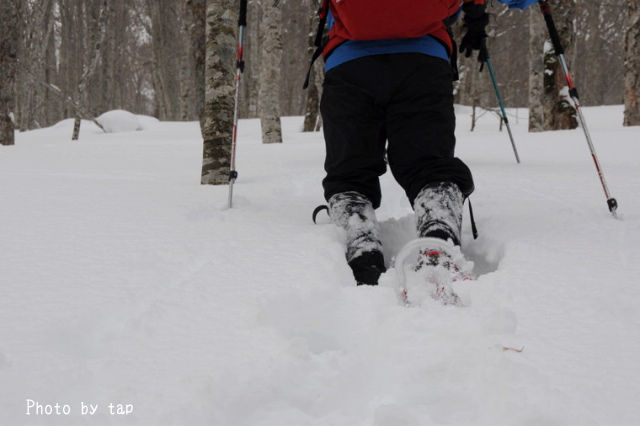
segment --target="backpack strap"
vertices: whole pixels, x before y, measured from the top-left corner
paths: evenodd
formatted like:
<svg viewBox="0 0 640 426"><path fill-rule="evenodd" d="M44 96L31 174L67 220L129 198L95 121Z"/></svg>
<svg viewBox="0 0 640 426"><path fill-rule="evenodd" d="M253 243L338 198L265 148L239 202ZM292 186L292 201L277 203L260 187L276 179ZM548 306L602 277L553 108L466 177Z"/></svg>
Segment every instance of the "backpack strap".
<svg viewBox="0 0 640 426"><path fill-rule="evenodd" d="M452 27L459 18L459 14L462 12L459 8L455 13L450 16L443 21L444 25L452 43L452 50L450 59L453 75L453 81L459 81L458 56L458 47L454 37ZM469 1L471 0L464 0Z"/></svg>
<svg viewBox="0 0 640 426"><path fill-rule="evenodd" d="M322 0L320 8L318 11L318 15L320 19L314 43L316 49L313 54L309 68L307 72L304 84L302 89L307 89L309 84L310 77L311 71L315 62L322 54L324 46L323 43L323 36L329 12L329 6L330 0Z"/></svg>
<svg viewBox="0 0 640 426"><path fill-rule="evenodd" d="M452 43L452 53L450 59L453 76L453 80L454 82L459 80L458 57L458 47L456 42L454 36L451 26L447 24L446 29Z"/></svg>

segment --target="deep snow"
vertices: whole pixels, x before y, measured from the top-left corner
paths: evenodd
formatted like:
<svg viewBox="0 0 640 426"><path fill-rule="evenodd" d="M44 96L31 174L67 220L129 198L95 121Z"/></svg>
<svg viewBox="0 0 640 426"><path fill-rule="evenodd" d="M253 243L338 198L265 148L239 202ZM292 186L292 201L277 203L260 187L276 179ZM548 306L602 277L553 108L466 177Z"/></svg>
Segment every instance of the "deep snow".
<svg viewBox="0 0 640 426"><path fill-rule="evenodd" d="M513 123L523 165L516 165L506 133L498 133L496 118L485 115L475 133L469 133L469 109L458 107L458 155L469 164L477 181L473 201L481 238L473 242L466 213L463 236L464 253L475 262L478 281L459 284L468 307L446 307L428 299L422 306L406 308L397 300L394 270L383 275L379 288L356 288L344 259L343 235L331 224L312 225L311 210L322 201L323 147L321 134L300 134L300 118L284 118L285 144L261 145L257 120L241 122L234 210L226 209L227 187L200 187L201 144L197 123L158 123L140 132L103 134L91 123L83 123L80 142L70 142L71 123L18 135L15 147L0 147L0 424L231 425L532 425L637 425L640 417L640 311L637 307L640 294L640 128L621 128L621 107L590 108L585 111L612 191L620 203L620 221L610 216L582 134L579 130L528 135L523 111ZM387 259L414 236L412 210L389 173L383 177L383 204L378 212ZM43 404L70 404L71 416L26 416L27 398ZM109 402L134 404L134 413L127 417L109 416ZM91 420L80 416L80 402L101 404Z"/></svg>

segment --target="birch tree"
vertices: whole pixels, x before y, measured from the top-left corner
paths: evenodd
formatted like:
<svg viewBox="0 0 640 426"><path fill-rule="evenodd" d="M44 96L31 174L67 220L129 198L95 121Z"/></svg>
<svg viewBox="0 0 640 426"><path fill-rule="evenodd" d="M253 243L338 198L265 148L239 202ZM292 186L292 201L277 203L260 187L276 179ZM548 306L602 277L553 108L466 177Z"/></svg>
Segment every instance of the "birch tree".
<svg viewBox="0 0 640 426"><path fill-rule="evenodd" d="M546 41L544 54L543 103L544 115L544 130L552 130L573 129L578 126L577 113L569 95L569 90L559 61L554 50L550 47L550 41ZM554 18L560 39L565 51L565 56L569 61L573 54L575 39L574 21L576 0L561 0L555 3Z"/></svg>
<svg viewBox="0 0 640 426"><path fill-rule="evenodd" d="M38 83L46 81L48 62L47 48L51 47L50 40L53 36L53 21L52 17L53 5L53 0L43 0L38 2L21 2L21 13L20 34L18 46L18 59L19 65L16 78L16 105L15 110L18 127L23 131L32 128L39 128L46 125L47 109L52 105L46 104L48 92L40 87L33 88L33 79Z"/></svg>
<svg viewBox="0 0 640 426"><path fill-rule="evenodd" d="M187 0L187 4L188 16L190 17L189 28L190 46L193 64L194 93L193 100L196 104L195 109L195 113L202 124L205 101L205 71L206 49L206 0Z"/></svg>
<svg viewBox="0 0 640 426"><path fill-rule="evenodd" d="M282 55L281 29L282 23L280 7L274 7L273 2L265 0L262 3L262 20L261 24L262 36L261 56L259 81L258 108L261 122L263 143L282 143L282 136L280 118L280 86Z"/></svg>
<svg viewBox="0 0 640 426"><path fill-rule="evenodd" d="M569 90L559 61L553 48L551 41L546 36L541 54L538 48L539 42L538 38L539 34L545 31L541 18L533 16L536 11L531 9L530 32L530 89L529 93L530 111L530 121L529 126L531 131L572 129L577 127L577 113L569 94ZM576 10L576 0L558 0L554 5L553 15L560 39L565 51L565 58L571 58L574 49L575 37L574 21ZM542 68L540 68L540 53L542 57ZM540 79L542 79L542 90L540 90ZM542 129L540 129L540 121L542 117Z"/></svg>
<svg viewBox="0 0 640 426"><path fill-rule="evenodd" d="M0 20L3 24L3 30L0 34L0 145L14 145L14 138L13 109L15 105L15 77L17 61L18 30L19 20L19 6L23 0L3 0L0 4Z"/></svg>
<svg viewBox="0 0 640 426"><path fill-rule="evenodd" d="M109 13L108 4L107 0L104 0L102 6L100 7L99 14L97 21L97 30L98 32L92 52L92 56L90 61L81 78L78 88L78 99L77 101L81 108L87 104L86 90L90 80L96 73L101 56L101 51L103 47L105 39L108 13ZM78 140L80 129L82 116L80 115L80 111L76 111L72 140Z"/></svg>
<svg viewBox="0 0 640 426"><path fill-rule="evenodd" d="M180 108L180 85L179 76L183 50L180 41L180 30L178 6L173 0L147 0L148 13L151 19L151 34L153 58L153 78L157 112L158 116L161 120L177 120L181 117Z"/></svg>
<svg viewBox="0 0 640 426"><path fill-rule="evenodd" d="M261 66L260 62L262 59L261 51L262 35L261 29L262 25L262 11L259 0L248 0L247 18L248 22L245 53L247 53L247 57L245 67L245 72L243 76L243 84L241 88L240 105L239 110L242 118L252 118L259 117L258 106L258 91L259 87L258 82L261 70Z"/></svg>
<svg viewBox="0 0 640 426"><path fill-rule="evenodd" d="M625 62L625 84L624 99L625 103L624 122L624 126L633 126L640 125L640 106L639 102L640 90L640 0L628 0L627 30L625 36L625 49L626 53Z"/></svg>
<svg viewBox="0 0 640 426"><path fill-rule="evenodd" d="M204 141L201 183L216 185L229 183L231 148L233 125L234 89L236 30L238 15L237 2L233 0L207 0L206 31L205 105L202 132Z"/></svg>
<svg viewBox="0 0 640 426"><path fill-rule="evenodd" d="M545 44L545 29L544 22L539 10L534 5L529 12L529 58L530 62L529 71L529 132L540 132L544 130L544 110L542 102L543 98L544 48L549 45Z"/></svg>

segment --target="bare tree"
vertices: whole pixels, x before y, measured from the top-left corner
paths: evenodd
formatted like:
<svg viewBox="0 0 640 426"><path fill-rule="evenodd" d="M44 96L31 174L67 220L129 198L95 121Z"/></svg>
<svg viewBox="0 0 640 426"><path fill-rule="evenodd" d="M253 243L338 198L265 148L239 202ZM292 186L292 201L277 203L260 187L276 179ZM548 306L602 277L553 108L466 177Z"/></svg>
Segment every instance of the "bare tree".
<svg viewBox="0 0 640 426"><path fill-rule="evenodd" d="M17 61L18 29L19 23L19 8L22 2L21 0L3 0L0 4L0 20L3 24L3 31L0 32L0 145L14 145L14 137L13 109L15 105L15 76Z"/></svg>
<svg viewBox="0 0 640 426"><path fill-rule="evenodd" d="M625 63L625 87L624 98L625 102L624 125L629 126L640 125L640 105L639 101L640 91L640 0L628 0L627 31L625 35L625 48L626 52Z"/></svg>
<svg viewBox="0 0 640 426"><path fill-rule="evenodd" d="M97 29L98 33L95 41L92 58L87 67L84 71L78 87L78 102L80 106L86 105L87 103L86 91L90 80L96 73L101 56L106 34L107 20L108 12L109 12L107 0L104 0L102 5L99 9L99 16L97 20ZM81 123L81 117L77 111L73 129L72 140L78 140Z"/></svg>
<svg viewBox="0 0 640 426"><path fill-rule="evenodd" d="M58 84L62 91L68 95L73 94L76 99L77 95L76 90L81 77L84 64L84 50L83 46L84 34L83 21L84 23L84 16L81 7L81 3L77 0L58 0L60 12L60 43L59 64L60 78ZM65 118L77 114L72 106L64 104L62 108L62 114Z"/></svg>
<svg viewBox="0 0 640 426"><path fill-rule="evenodd" d="M575 48L572 56L568 58L577 77L580 81L580 95L582 103L587 105L620 104L623 95L624 75L624 52L621 47L624 42L624 27L621 23L621 17L627 14L627 0L592 1L588 0L578 0L574 18L576 34Z"/></svg>
<svg viewBox="0 0 640 426"><path fill-rule="evenodd" d="M183 84L180 77L185 77L181 65L190 61L185 56L185 49L188 45L183 39L183 34L181 22L184 2L176 2L172 0L147 0L147 6L151 21L151 34L153 57L153 79L156 99L157 115L161 120L179 120L188 115L180 111L186 106L181 100L181 95L187 85Z"/></svg>
<svg viewBox="0 0 640 426"><path fill-rule="evenodd" d="M126 109L133 112L154 115L164 120L191 120L202 116L205 94L204 82L205 56L206 0L108 0L104 26L99 25L105 0L31 0L19 2L23 12L19 18L15 99L13 109L16 125L23 130L47 126L64 118L82 116L89 119L109 109ZM300 90L310 59L307 53L310 32L315 33L316 25L309 20L314 15L318 0L281 1L277 11L270 0L249 0L246 57L247 62L241 90L239 112L241 117L305 115L306 129L318 128L316 108L321 95L322 65L320 60L314 68L310 92ZM551 49L547 50L547 79L544 64L546 31L537 7L531 7L531 14L508 10L505 5L495 2L487 8L492 17L488 31L491 57L506 104L520 107L528 105L531 92L531 130L560 127L563 108L572 105L563 97L542 107L542 97L564 91L564 82ZM557 27L572 26L573 39L564 41L568 59L580 88L582 101L586 105L619 103L623 100L625 76L623 40L631 21L621 25L621 18L637 1L613 0L598 2L586 0L557 0L553 2ZM486 72L479 75L477 61L462 58L460 62L461 81L457 86L456 102L491 109L497 104ZM279 34L288 54L273 54L267 37ZM259 96L266 86L259 83L271 71L268 82L278 86L277 95ZM632 54L626 68L634 71L636 54ZM96 57L98 66L92 74L87 75ZM102 35L104 40L97 55L95 47ZM280 112L262 112L279 105ZM458 24L455 29L457 41L462 35ZM530 60L532 73L523 72ZM282 13L274 21L271 12ZM238 5L229 3L233 14ZM523 49L529 38L529 51ZM4 0L5 5L16 0Z"/></svg>
<svg viewBox="0 0 640 426"><path fill-rule="evenodd" d="M125 109L136 113L153 114L152 61L149 18L142 0L108 0L106 14L99 14L103 9L102 0L57 0L58 6L55 10L57 72L51 72L58 77L45 82L59 87L59 92L48 90L58 98L56 119L80 115L88 119L110 109ZM85 79L84 95L79 99L78 89L86 71L97 56L97 66L92 75ZM48 66L48 70L56 71L56 60ZM98 53L94 47L104 37ZM104 25L100 25L102 17Z"/></svg>
<svg viewBox="0 0 640 426"><path fill-rule="evenodd" d="M258 108L258 81L261 70L260 62L262 59L261 51L262 37L261 26L262 28L262 10L259 0L249 0L247 14L247 32L245 54L246 52L246 61L245 72L243 76L243 84L241 88L239 111L240 116L244 118L252 118L259 117ZM283 68L283 73L286 72Z"/></svg>
<svg viewBox="0 0 640 426"><path fill-rule="evenodd" d="M204 107L205 103L205 71L206 49L206 0L187 0L187 8L188 12L190 45L193 64L193 71L194 89L193 102L195 102L195 113L202 125Z"/></svg>
<svg viewBox="0 0 640 426"><path fill-rule="evenodd" d="M226 185L229 181L234 99L234 56L235 51L237 15L236 4L235 0L207 0L206 33L205 104L202 132L204 140L203 155L203 162L201 184Z"/></svg>
<svg viewBox="0 0 640 426"><path fill-rule="evenodd" d="M544 21L539 10L533 6L529 12L529 132L542 132L544 129L544 109L542 105L543 93L544 56L545 42L546 41Z"/></svg>
<svg viewBox="0 0 640 426"><path fill-rule="evenodd" d="M544 95L543 99L544 117L544 130L557 130L578 128L577 112L569 95L569 90L560 64L553 49L545 49L544 56ZM565 50L565 57L572 58L574 51L575 35L574 20L576 9L576 0L562 0L555 3L554 18L560 39Z"/></svg>
<svg viewBox="0 0 640 426"><path fill-rule="evenodd" d="M544 130L543 85L544 63L544 51L546 44L545 29L544 22L539 10L533 6L529 12L529 59L530 63L529 70L529 132L540 132Z"/></svg>
<svg viewBox="0 0 640 426"><path fill-rule="evenodd" d="M17 123L21 130L41 127L46 124L47 108L46 100L48 93L39 87L34 89L31 83L33 76L39 81L45 81L47 77L47 58L51 57L47 53L47 49L51 47L49 40L53 37L53 21L52 17L53 5L53 0L44 0L37 2L21 2L21 14L20 33L18 47L18 60L19 66L17 70L16 83L17 89L15 110Z"/></svg>
<svg viewBox="0 0 640 426"><path fill-rule="evenodd" d="M544 30L539 17L533 16L537 11L532 8L530 24L530 89L529 93L530 111L530 131L540 131L540 106L542 110L542 130L549 130L573 129L577 127L577 113L569 94L569 90L560 64L550 40L545 38L543 51L538 51L538 36ZM574 21L576 10L576 0L561 0L556 2L553 14L560 40L565 50L565 56L570 59L574 51L575 41L575 34ZM541 52L543 67L541 72L539 58ZM540 88L540 78L542 78L542 92Z"/></svg>
<svg viewBox="0 0 640 426"><path fill-rule="evenodd" d="M271 1L262 1L262 44L261 48L262 56L260 67L258 102L258 109L261 121L263 143L282 143L282 136L280 118L280 87L282 52L281 29L282 24L280 7L275 7Z"/></svg>

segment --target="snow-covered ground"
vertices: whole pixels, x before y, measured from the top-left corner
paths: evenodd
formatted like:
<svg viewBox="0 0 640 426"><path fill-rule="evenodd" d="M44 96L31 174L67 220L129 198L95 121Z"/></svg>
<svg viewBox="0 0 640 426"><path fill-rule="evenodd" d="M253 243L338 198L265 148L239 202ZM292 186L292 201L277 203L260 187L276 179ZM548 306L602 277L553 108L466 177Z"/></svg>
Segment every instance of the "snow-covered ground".
<svg viewBox="0 0 640 426"><path fill-rule="evenodd" d="M355 287L343 256L343 235L324 218L319 226L311 223L311 210L322 202L323 146L321 134L300 134L300 118L284 118L285 144L261 145L257 120L241 122L234 209L226 210L227 188L199 186L202 145L196 123L147 123L144 131L104 134L85 122L79 143L69 141L72 122L17 135L17 146L0 148L0 424L5 425L358 425L394 426L401 425L637 425L640 421L640 242L640 128L623 128L621 107L589 108L586 112L611 190L620 202L620 220L611 218L581 131L527 134L525 112L512 119L523 165L515 164L506 133L498 133L496 118L486 115L474 133L469 133L469 109L459 107L458 153L473 169L477 189L472 198L481 238L473 242L467 216L464 225L464 253L476 263L477 282L459 284L468 307L446 307L430 300L419 306L405 307L397 300L395 270L385 273L378 288ZM412 211L389 173L383 177L383 205L378 211L388 258L414 236ZM37 415L35 404L68 404L71 415ZM110 415L109 403L134 405L129 416ZM95 416L81 415L82 404L100 404Z"/></svg>

